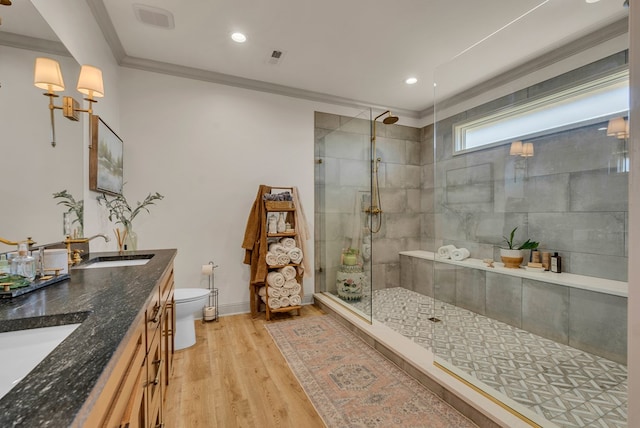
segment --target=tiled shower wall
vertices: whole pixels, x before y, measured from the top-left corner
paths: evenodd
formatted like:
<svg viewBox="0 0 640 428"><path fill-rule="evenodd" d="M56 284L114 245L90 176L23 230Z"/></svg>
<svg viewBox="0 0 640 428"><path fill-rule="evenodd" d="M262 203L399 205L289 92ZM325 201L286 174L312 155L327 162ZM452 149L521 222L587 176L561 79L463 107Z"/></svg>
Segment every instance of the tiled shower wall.
<svg viewBox="0 0 640 428"><path fill-rule="evenodd" d="M627 281L627 244L628 218L627 173L618 173L610 168L612 153L620 148L620 140L606 136L606 122L528 140L534 144L535 155L530 158L509 155L509 144L454 156L453 149L452 127L456 122L511 105L522 100L535 97L587 77L601 75L627 64L626 51L463 113L437 122L436 163L436 184L429 183L429 163L424 166L425 176L423 180L425 227L423 237L427 243L436 237L434 248L443 243L469 248L472 257L499 260L499 247L504 236L517 226L516 243L529 238L540 242L541 250L558 251L563 258L564 270L571 273ZM434 192L435 230L429 229L428 191ZM423 149L429 149L426 140Z"/></svg>
<svg viewBox="0 0 640 428"><path fill-rule="evenodd" d="M349 245L356 202L368 197L370 190L370 167L369 154L371 125L368 118L352 118L325 113L315 112L316 185L316 206L324 206L324 219L316 217L316 225L324 225L316 228L316 272L321 267L327 279L328 291L335 291L334 279L339 265L341 249ZM408 249L419 249L420 245L422 185L421 131L416 128L398 125L384 125L379 121L377 125L377 156L381 158L379 169L379 184L383 214L380 232L374 234L373 245L374 263L372 267L374 289L399 286L399 252ZM363 222L366 216L362 214Z"/></svg>

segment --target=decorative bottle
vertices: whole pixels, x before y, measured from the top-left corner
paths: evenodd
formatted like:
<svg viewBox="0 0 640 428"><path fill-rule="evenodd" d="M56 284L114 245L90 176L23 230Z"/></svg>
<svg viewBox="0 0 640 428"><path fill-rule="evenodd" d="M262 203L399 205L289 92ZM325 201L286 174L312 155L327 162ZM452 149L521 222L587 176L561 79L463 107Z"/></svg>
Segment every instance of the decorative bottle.
<svg viewBox="0 0 640 428"><path fill-rule="evenodd" d="M550 267L551 272L560 273L562 272L562 258L563 257L559 256L558 252L555 252L553 256L550 257L551 266Z"/></svg>
<svg viewBox="0 0 640 428"><path fill-rule="evenodd" d="M277 223L277 232L280 233L284 233L286 229L285 217L283 212L281 212Z"/></svg>
<svg viewBox="0 0 640 428"><path fill-rule="evenodd" d="M35 259L28 255L27 247L26 243L19 243L18 256L13 258L11 262L11 273L16 275L20 275L29 279L30 280L34 280L36 273L36 266Z"/></svg>

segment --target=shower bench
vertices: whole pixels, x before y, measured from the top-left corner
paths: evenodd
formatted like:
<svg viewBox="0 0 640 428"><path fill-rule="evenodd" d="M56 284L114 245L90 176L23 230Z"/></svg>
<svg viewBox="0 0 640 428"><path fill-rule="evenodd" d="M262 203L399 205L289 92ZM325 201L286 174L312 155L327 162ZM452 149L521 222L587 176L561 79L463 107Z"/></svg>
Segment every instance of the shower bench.
<svg viewBox="0 0 640 428"><path fill-rule="evenodd" d="M441 258L428 251L400 251L400 282L403 287L525 330L535 334L626 365L627 343L627 296L628 284L624 282L569 273L533 272L522 269L512 269L497 267L488 267L482 260L470 258L460 262Z"/></svg>

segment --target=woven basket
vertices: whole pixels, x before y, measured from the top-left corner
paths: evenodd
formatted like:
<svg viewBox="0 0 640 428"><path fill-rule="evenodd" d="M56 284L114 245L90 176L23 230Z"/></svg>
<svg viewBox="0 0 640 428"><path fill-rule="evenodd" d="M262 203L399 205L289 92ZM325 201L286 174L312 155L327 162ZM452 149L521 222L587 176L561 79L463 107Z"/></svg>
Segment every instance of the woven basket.
<svg viewBox="0 0 640 428"><path fill-rule="evenodd" d="M293 209L294 207L293 201L265 201L265 206L267 210L289 209Z"/></svg>

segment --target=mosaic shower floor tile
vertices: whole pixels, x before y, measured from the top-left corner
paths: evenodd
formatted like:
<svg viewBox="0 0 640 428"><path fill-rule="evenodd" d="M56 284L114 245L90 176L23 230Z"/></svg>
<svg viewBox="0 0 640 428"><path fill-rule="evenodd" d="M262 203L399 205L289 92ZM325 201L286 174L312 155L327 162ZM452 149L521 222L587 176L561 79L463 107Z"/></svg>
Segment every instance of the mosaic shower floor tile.
<svg viewBox="0 0 640 428"><path fill-rule="evenodd" d="M534 411L560 427L626 427L627 395L627 368L623 365L547 339L498 321L403 288L391 288L374 291L372 300L367 296L359 302L346 302L364 313L370 313L373 304L374 318L418 344L431 350L438 356L502 394ZM441 322L432 323L429 317L437 317Z"/></svg>

